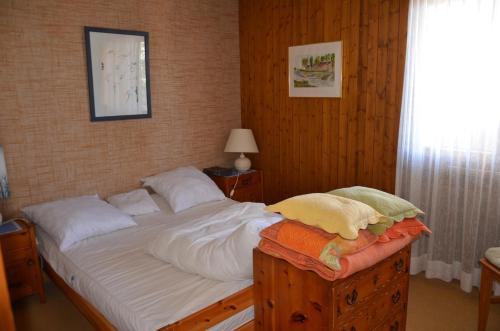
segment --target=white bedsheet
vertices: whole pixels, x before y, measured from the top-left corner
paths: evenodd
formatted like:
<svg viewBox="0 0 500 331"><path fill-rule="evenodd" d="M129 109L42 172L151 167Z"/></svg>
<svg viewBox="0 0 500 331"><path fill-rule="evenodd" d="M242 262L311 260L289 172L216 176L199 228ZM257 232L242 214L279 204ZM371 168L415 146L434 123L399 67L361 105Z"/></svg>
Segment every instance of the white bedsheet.
<svg viewBox="0 0 500 331"><path fill-rule="evenodd" d="M38 227L37 234L40 244L39 251L60 276L77 292L93 305L114 325L120 330L155 330L185 317L252 284L251 280L227 282L222 282L183 272L173 266L155 258L147 253L147 245L163 230L180 224L189 220L208 217L235 203L232 199L208 203L174 215L159 196L151 195L163 211L157 213L135 217L138 226L87 239L77 244L64 252L59 251L53 240ZM231 330L253 318L253 306L220 323L210 330Z"/></svg>

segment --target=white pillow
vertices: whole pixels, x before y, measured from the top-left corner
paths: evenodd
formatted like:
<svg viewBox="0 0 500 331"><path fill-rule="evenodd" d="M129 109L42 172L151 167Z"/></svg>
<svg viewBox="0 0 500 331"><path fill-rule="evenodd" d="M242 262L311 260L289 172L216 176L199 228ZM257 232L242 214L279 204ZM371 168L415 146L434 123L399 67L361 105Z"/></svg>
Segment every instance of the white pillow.
<svg viewBox="0 0 500 331"><path fill-rule="evenodd" d="M138 189L125 193L119 194L112 196L107 199L110 204L124 212L130 215L135 216L140 215L147 214L160 211L160 209L145 189Z"/></svg>
<svg viewBox="0 0 500 331"><path fill-rule="evenodd" d="M180 167L164 172L160 173L156 175L146 177L141 179L141 182L146 186L150 186L146 183L168 176L176 176L181 177L186 176L198 178L205 181L214 183L207 175L195 167L193 166L184 166Z"/></svg>
<svg viewBox="0 0 500 331"><path fill-rule="evenodd" d="M137 225L132 218L99 198L96 194L95 196L84 196L64 199L56 201L39 204L23 208L22 209L29 219L38 225L52 237L61 251L66 250L79 241L93 236L105 234L120 229Z"/></svg>
<svg viewBox="0 0 500 331"><path fill-rule="evenodd" d="M163 197L169 204L172 210L176 213L203 203L220 200L224 200L226 198L223 193L209 177L193 166L179 168L153 176L142 179L144 186L148 186Z"/></svg>

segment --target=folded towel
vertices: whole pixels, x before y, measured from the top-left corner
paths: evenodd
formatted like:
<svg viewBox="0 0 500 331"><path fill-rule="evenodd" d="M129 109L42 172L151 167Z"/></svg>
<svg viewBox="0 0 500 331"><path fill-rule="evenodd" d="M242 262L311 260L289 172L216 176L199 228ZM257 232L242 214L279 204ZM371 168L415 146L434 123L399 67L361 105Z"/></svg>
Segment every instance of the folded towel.
<svg viewBox="0 0 500 331"><path fill-rule="evenodd" d="M318 260L325 264L332 269L337 270L341 268L339 258L345 255L354 253L371 245L378 241L378 236L367 230L360 230L358 234L358 238L353 240L347 240L336 234L332 234L318 228L304 224L300 222L291 220L284 220L269 227L261 231L260 235L261 237L275 242L284 248L291 250Z"/></svg>
<svg viewBox="0 0 500 331"><path fill-rule="evenodd" d="M378 236L367 230L360 230L357 240L347 240L319 229L295 221L285 220L275 224L261 231L262 239L259 244L259 248L265 253L285 259L293 265L304 270L313 270L325 279L332 280L345 277L353 273L368 267L391 255L412 241L423 231L431 232L426 226L416 219L407 219L389 228L382 236Z"/></svg>
<svg viewBox="0 0 500 331"><path fill-rule="evenodd" d="M430 229L417 219L415 218L408 218L401 222L397 223L393 226L387 229L385 233L379 236L379 242L387 242L393 239L400 238L409 235L414 236L418 235L422 232L433 233Z"/></svg>
<svg viewBox="0 0 500 331"><path fill-rule="evenodd" d="M407 236L398 238L385 243L378 242L365 249L350 255L345 256L340 259L341 270L332 270L323 263L315 259L291 250L286 249L274 242L266 239L262 239L259 244L259 249L265 253L285 260L299 269L313 271L323 278L332 281L339 279L345 278L359 271L363 270L372 266L395 253L416 239L416 236Z"/></svg>

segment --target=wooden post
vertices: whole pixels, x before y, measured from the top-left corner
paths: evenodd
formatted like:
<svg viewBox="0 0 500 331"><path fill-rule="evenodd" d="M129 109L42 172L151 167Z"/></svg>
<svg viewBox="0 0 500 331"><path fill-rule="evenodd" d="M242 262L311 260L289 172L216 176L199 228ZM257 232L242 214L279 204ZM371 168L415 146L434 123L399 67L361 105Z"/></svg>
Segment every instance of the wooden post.
<svg viewBox="0 0 500 331"><path fill-rule="evenodd" d="M478 331L484 331L486 328L488 318L489 310L489 306L491 301L493 280L500 281L500 271L496 267L491 264L485 259L481 259L480 262L482 264L481 281L480 285L479 302L478 327Z"/></svg>
<svg viewBox="0 0 500 331"><path fill-rule="evenodd" d="M2 251L0 245L0 329L8 331L15 331L14 319L13 316L9 294L4 266Z"/></svg>

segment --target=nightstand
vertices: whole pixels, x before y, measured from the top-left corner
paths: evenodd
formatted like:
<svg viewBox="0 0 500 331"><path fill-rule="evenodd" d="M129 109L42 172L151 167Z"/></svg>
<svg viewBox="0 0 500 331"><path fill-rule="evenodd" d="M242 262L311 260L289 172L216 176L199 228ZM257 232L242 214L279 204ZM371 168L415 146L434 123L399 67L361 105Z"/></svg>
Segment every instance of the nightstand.
<svg viewBox="0 0 500 331"><path fill-rule="evenodd" d="M263 180L262 171L258 170L252 170L252 171L240 174L236 185L234 194L231 198L234 200L241 202L263 202ZM237 180L237 175L229 176L223 176L209 175L212 179L228 198Z"/></svg>
<svg viewBox="0 0 500 331"><path fill-rule="evenodd" d="M34 294L38 294L41 302L45 302L45 294L38 253L35 238L34 225L26 220L17 218L16 221L22 228L22 230L14 233L0 235L1 247L5 265L10 296L12 301Z"/></svg>

